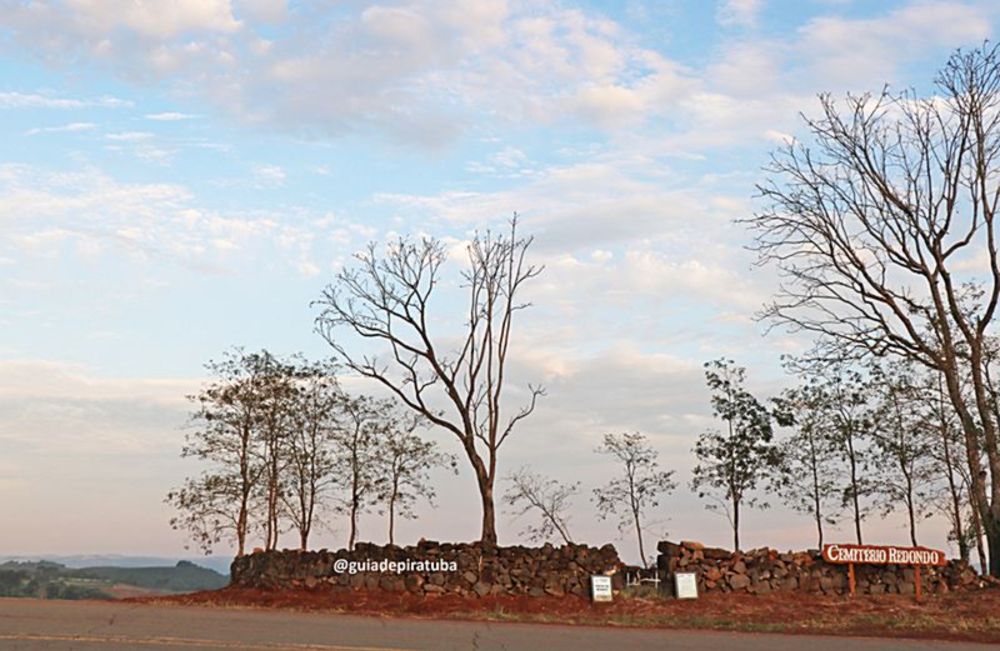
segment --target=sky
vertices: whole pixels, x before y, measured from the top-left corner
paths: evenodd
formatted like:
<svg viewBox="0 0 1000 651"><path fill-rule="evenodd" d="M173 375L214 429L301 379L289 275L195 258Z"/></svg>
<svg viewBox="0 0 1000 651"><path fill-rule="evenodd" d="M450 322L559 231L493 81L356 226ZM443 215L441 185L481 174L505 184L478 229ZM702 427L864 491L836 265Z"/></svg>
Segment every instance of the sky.
<svg viewBox="0 0 1000 651"><path fill-rule="evenodd" d="M0 523L0 553L186 555L184 534L170 530L165 494L200 467L179 457L190 407L185 398L205 380L204 364L233 345L320 357L333 353L314 329L314 300L361 247L402 234L438 236L449 245L452 274L461 268L463 242L519 213L522 232L535 236L531 259L546 270L527 290L534 307L517 322L511 362L514 386L543 383L549 394L503 449L501 475L524 465L563 481L581 481L569 524L576 538L596 544L613 541L627 560L637 561L634 540L596 517L590 491L609 480L616 468L594 451L605 433L637 430L646 434L680 484L649 516L650 541L665 536L728 545L727 523L688 490L694 439L713 424L701 364L724 354L749 368L750 388L765 398L793 381L780 370L780 355L802 351L808 343L753 320L754 313L776 289L774 272L754 266L747 232L733 221L754 214L754 188L771 151L803 131L800 114L817 114L817 94L930 88L934 73L954 48L975 46L995 36L1000 7L989 1L702 0L642 2L198 0L0 0ZM439 475L438 505L397 526L399 541L476 539L480 517L473 476L464 469L458 477ZM745 514L744 545L802 549L816 544L809 518L778 508ZM901 515L868 524L873 542L906 543ZM462 325L457 303L443 299L435 326L445 340ZM518 542L524 522L500 512L500 543ZM315 545L344 545L344 523L335 517ZM383 541L385 524L374 514L363 520L361 538ZM922 524L926 544L947 546L941 519ZM447 451L459 452L455 441L431 432ZM828 538L851 537L845 526Z"/></svg>

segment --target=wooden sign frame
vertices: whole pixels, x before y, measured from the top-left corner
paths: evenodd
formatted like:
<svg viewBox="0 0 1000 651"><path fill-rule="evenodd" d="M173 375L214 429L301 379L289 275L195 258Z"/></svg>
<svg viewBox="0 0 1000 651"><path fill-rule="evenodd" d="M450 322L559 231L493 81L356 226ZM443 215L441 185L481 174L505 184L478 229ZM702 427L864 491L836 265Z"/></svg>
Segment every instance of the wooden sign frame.
<svg viewBox="0 0 1000 651"><path fill-rule="evenodd" d="M854 567L855 563L878 565L910 565L914 567L915 599L919 602L922 597L921 567L939 567L947 564L947 557L943 551L922 547L904 547L831 543L823 545L822 556L827 563L848 565L848 577L850 596L854 597L856 593L856 580Z"/></svg>

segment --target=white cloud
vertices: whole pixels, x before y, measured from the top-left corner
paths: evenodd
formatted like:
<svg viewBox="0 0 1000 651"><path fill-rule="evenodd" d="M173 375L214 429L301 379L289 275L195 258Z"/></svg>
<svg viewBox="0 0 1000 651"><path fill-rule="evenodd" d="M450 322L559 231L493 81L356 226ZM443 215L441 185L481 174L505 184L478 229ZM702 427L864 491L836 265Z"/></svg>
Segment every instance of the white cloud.
<svg viewBox="0 0 1000 651"><path fill-rule="evenodd" d="M144 117L149 120L156 121L178 121L194 119L199 116L178 112L162 112L160 113L146 114Z"/></svg>
<svg viewBox="0 0 1000 651"><path fill-rule="evenodd" d="M514 6L503 0L472 0L460 4L420 0L403 5L349 6L326 21L317 21L309 9L290 11L280 3L257 0L236 5L241 19L234 18L229 2L188 0L148 12L134 11L129 0L76 0L65 5L40 0L30 7L9 6L7 31L22 48L55 62L74 64L82 57L107 65L129 79L159 78L173 81L180 89L202 93L206 99L252 123L265 122L291 130L334 135L375 129L394 138L427 146L440 146L477 121L530 120L547 124L569 114L612 130L642 120L679 83L677 69L654 52L637 46L616 23L571 8ZM257 21L283 20L282 33L262 37Z"/></svg>
<svg viewBox="0 0 1000 651"><path fill-rule="evenodd" d="M240 24L233 16L229 0L173 0L169 2L136 2L132 0L65 0L65 8L73 12L84 30L102 36L121 28L131 30L141 36L155 39L171 37L185 32L198 30L227 33L237 30ZM53 3L44 8L51 10L57 10ZM36 7L34 11L45 11L40 7Z"/></svg>
<svg viewBox="0 0 1000 651"><path fill-rule="evenodd" d="M96 169L88 168L73 172L55 172L27 165L0 164L0 256L19 260L28 257L54 257L70 246L90 256L123 256L138 269L152 260L172 262L198 272L217 273L267 266L309 277L317 274L316 258L329 252L317 252L321 236L339 232L338 250L354 251L375 234L371 228L337 217L319 219L304 210L284 208L278 213L256 210L222 212L201 209L187 187L170 184L123 183ZM269 182L281 175L270 169L263 178Z"/></svg>
<svg viewBox="0 0 1000 651"><path fill-rule="evenodd" d="M121 142L134 142L150 140L154 137L154 133L131 131L127 132L110 133L105 136L109 140Z"/></svg>
<svg viewBox="0 0 1000 651"><path fill-rule="evenodd" d="M874 18L852 19L831 16L812 19L800 29L797 50L811 61L811 73L829 85L851 88L869 88L894 80L897 66L905 59L916 56L932 47L951 48L966 45L977 45L992 35L990 10L984 5L928 0L909 4Z"/></svg>
<svg viewBox="0 0 1000 651"><path fill-rule="evenodd" d="M43 127L33 128L25 132L25 136L30 136L48 133L73 132L86 131L95 129L98 126L94 123L86 122L75 122L67 124L53 127Z"/></svg>
<svg viewBox="0 0 1000 651"><path fill-rule="evenodd" d="M0 108L16 109L25 108L77 109L94 107L103 108L118 108L132 106L131 102L108 96L92 99L81 99L51 96L46 94L30 93L12 92L0 92Z"/></svg>
<svg viewBox="0 0 1000 651"><path fill-rule="evenodd" d="M287 175L283 168L278 165L269 165L261 164L253 167L252 172L253 177L256 183L261 186L278 186L283 185Z"/></svg>
<svg viewBox="0 0 1000 651"><path fill-rule="evenodd" d="M238 16L244 16L250 20L265 23L276 23L280 22L288 17L288 8L286 0L235 0L235 10Z"/></svg>
<svg viewBox="0 0 1000 651"><path fill-rule="evenodd" d="M751 27L755 26L760 12L763 7L763 0L722 0L719 5L717 12L717 18L720 24L727 27L737 26L744 27Z"/></svg>

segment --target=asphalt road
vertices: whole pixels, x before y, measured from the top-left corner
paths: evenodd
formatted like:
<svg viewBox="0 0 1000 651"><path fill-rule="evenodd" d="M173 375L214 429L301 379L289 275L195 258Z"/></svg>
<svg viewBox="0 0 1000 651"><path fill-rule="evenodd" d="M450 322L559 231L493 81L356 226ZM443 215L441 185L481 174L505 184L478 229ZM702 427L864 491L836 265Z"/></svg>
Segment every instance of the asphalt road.
<svg viewBox="0 0 1000 651"><path fill-rule="evenodd" d="M986 649L985 645L911 641L654 630L623 629L380 618L279 611L129 604L117 602L79 602L0 599L0 649L146 651L177 649L207 651L239 649L250 651L488 651L511 650L578 651L589 649L620 651L670 650L675 651L787 651L797 650L821 651L852 650L949 651Z"/></svg>

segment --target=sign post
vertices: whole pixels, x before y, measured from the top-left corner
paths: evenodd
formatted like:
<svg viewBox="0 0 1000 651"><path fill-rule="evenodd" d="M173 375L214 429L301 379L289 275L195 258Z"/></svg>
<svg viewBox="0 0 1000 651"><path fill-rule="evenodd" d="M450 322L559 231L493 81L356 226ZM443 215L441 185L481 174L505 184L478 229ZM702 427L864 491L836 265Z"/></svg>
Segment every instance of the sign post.
<svg viewBox="0 0 1000 651"><path fill-rule="evenodd" d="M696 599L698 596L697 579L697 574L693 572L678 572L674 574L675 580L675 594L677 599Z"/></svg>
<svg viewBox="0 0 1000 651"><path fill-rule="evenodd" d="M825 544L822 551L822 557L827 563L848 565L848 575L850 595L855 597L856 589L856 582L854 565L858 563L878 565L913 565L915 572L915 598L918 602L922 599L921 566L946 566L947 560L943 551L920 547L902 547L844 544Z"/></svg>
<svg viewBox="0 0 1000 651"><path fill-rule="evenodd" d="M591 593L593 602L611 602L613 598L612 584L612 580L610 576L602 575L591 575Z"/></svg>

